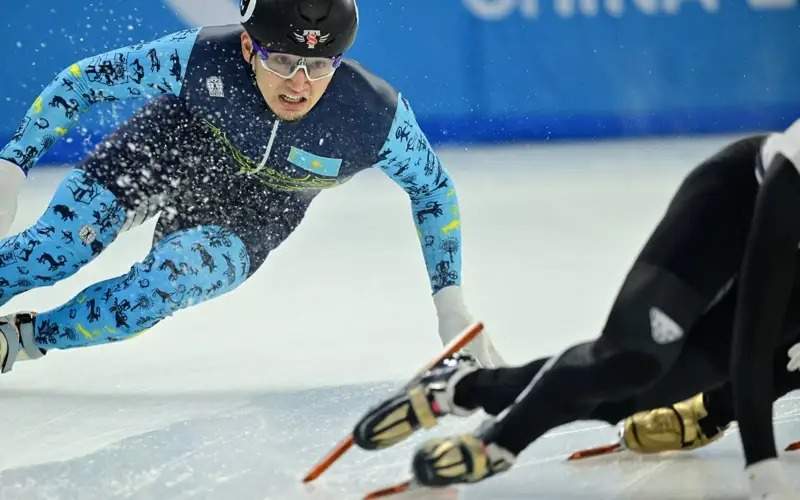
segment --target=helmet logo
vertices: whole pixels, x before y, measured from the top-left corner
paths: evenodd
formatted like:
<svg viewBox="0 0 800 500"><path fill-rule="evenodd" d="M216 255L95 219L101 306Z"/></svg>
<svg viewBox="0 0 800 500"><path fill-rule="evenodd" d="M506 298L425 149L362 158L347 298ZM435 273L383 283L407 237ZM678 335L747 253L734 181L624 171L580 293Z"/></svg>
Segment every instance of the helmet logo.
<svg viewBox="0 0 800 500"><path fill-rule="evenodd" d="M321 31L317 30L304 30L301 34L296 32L292 34L298 43L306 44L309 49L314 49L319 44L324 44L330 39L330 34L322 35Z"/></svg>
<svg viewBox="0 0 800 500"><path fill-rule="evenodd" d="M240 0L240 16L241 14L240 22L244 23L250 20L256 8L257 0Z"/></svg>

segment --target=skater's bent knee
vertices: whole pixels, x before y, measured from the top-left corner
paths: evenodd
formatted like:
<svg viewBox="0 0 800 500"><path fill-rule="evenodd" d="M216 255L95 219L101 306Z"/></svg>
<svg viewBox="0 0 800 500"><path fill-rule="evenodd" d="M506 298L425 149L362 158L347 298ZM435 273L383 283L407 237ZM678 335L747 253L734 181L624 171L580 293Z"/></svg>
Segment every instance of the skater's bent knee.
<svg viewBox="0 0 800 500"><path fill-rule="evenodd" d="M644 262L637 262L629 274L619 294L610 314L603 333L604 339L611 344L625 346L627 350L656 353L661 357L664 351L678 351L687 333L707 308L710 301L670 271Z"/></svg>

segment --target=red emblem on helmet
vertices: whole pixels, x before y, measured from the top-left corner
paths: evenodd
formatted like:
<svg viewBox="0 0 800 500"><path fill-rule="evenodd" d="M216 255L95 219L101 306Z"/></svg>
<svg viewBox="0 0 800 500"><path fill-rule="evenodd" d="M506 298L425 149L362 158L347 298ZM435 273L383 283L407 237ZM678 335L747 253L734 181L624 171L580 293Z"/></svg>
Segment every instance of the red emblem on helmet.
<svg viewBox="0 0 800 500"><path fill-rule="evenodd" d="M306 44L309 49L314 49L319 44L324 44L330 39L330 34L323 35L319 30L304 30L302 34L298 33L294 33L295 40L299 43Z"/></svg>

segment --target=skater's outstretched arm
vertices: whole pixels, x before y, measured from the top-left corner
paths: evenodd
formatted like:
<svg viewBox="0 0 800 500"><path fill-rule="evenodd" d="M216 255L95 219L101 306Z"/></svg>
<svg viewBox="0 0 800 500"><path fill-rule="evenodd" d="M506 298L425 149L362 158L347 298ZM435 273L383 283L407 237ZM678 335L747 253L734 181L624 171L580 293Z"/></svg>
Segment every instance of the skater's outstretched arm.
<svg viewBox="0 0 800 500"><path fill-rule="evenodd" d="M168 94L180 95L188 61L199 30L193 29L172 34L152 42L139 44L115 50L79 61L62 70L34 101L10 141L0 151L0 237L5 234L14 218L18 192L26 175L42 156L77 123L79 116L95 104L141 97L150 97Z"/></svg>
<svg viewBox="0 0 800 500"><path fill-rule="evenodd" d="M796 272L796 256L800 233L800 176L795 166L799 158L793 157L793 151L780 147L770 159L756 203L756 207L742 267L734 329L731 370L736 413L754 495L763 487L781 490L772 422L772 405L775 393L773 370L775 348L780 344L783 324Z"/></svg>
<svg viewBox="0 0 800 500"><path fill-rule="evenodd" d="M180 95L188 59L194 44L198 30L194 29L172 34L152 42L133 45L81 60L62 70L34 101L8 144L0 150L0 158L14 163L26 173L50 147L76 124L80 114L88 110L93 104L143 97L151 97L166 94Z"/></svg>
<svg viewBox="0 0 800 500"><path fill-rule="evenodd" d="M412 216L415 224L425 260L439 320L439 332L445 344L475 320L466 309L461 290L461 220L458 199L454 183L419 126L409 103L403 96L398 96L396 112L386 140L380 152L376 166L382 170L408 193L411 203ZM493 367L503 365L504 361L495 350L488 336L485 332L467 349L475 355L483 366Z"/></svg>
<svg viewBox="0 0 800 500"><path fill-rule="evenodd" d="M381 150L377 166L406 191L410 198L413 219L417 229L429 276L432 289L435 294L445 287L461 285L461 223L457 193L452 179L434 151L419 126L408 101L399 95L396 112L387 138Z"/></svg>

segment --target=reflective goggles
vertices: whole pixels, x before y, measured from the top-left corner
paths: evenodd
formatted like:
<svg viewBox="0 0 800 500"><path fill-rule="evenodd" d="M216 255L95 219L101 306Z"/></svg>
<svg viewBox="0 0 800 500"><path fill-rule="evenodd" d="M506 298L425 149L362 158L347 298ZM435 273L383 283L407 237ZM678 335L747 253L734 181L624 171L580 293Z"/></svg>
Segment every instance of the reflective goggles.
<svg viewBox="0 0 800 500"><path fill-rule="evenodd" d="M333 57L303 57L285 53L271 52L262 47L254 40L252 40L253 46L257 53L260 64L264 69L284 79L290 79L294 77L298 70L302 69L309 81L316 81L331 77L341 63L342 59L341 55Z"/></svg>

